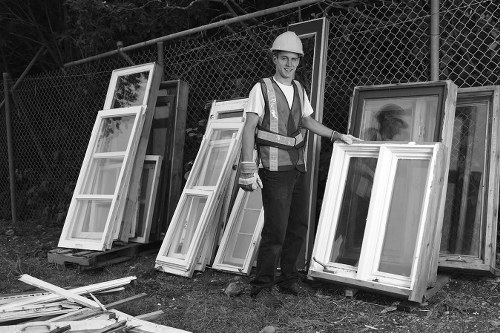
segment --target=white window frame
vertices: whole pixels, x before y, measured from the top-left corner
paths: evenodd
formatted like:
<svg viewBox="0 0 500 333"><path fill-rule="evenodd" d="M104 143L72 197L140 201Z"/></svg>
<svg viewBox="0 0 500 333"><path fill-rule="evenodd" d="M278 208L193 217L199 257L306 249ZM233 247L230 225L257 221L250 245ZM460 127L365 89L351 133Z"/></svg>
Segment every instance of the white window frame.
<svg viewBox="0 0 500 333"><path fill-rule="evenodd" d="M244 122L236 122L214 121L209 122L199 150L191 171L188 177L181 199L185 197L185 193L193 191L198 191L197 193L211 194L210 198L215 199L207 201L207 212L199 222L196 228L196 235L204 235L216 216L217 206L223 195L223 191L230 175L232 166L241 144L241 136ZM169 226L159 253L156 260L156 268L163 271L188 277L192 276L194 270L204 246L202 236L196 236L190 245L189 256L180 262L178 258L170 257L164 254L169 245L172 241L173 233L177 226L179 216L183 203L180 201L176 208L174 215ZM219 176L215 184L209 186L195 185L199 176L205 174L206 169L210 167L206 163L206 158L210 152L214 142L212 136L216 130L235 130L231 139L217 140L215 144L224 143L229 143L227 154L221 168Z"/></svg>
<svg viewBox="0 0 500 333"><path fill-rule="evenodd" d="M243 122L245 117L244 110L248 102L248 98L243 98L239 99L236 99L220 101L214 100L211 106L209 118L209 121L214 120L234 122L234 121L238 121ZM223 115L229 114L233 114L241 111L241 117L235 117L233 116L229 117Z"/></svg>
<svg viewBox="0 0 500 333"><path fill-rule="evenodd" d="M150 94L153 78L155 68L156 64L154 63L149 63L145 64L137 65L119 69L116 69L112 71L110 82L108 88L104 105L104 109L111 109L111 105L113 101L115 91L117 83L119 77L137 73L148 72L148 80L145 91L144 98L140 105L147 105L148 99Z"/></svg>
<svg viewBox="0 0 500 333"><path fill-rule="evenodd" d="M141 243L148 243L156 200L158 186L162 164L162 157L159 155L146 155L145 158L144 165L148 164L152 164L152 172L150 192L146 193L146 198L142 199L140 197L141 188L148 185L141 182L141 186L137 194L138 198L137 203L136 212L132 221L131 234L136 236L131 237L129 241ZM139 217L139 205L141 200L144 200L146 213L145 216L145 221L143 221L144 229L144 233L140 235L135 235L137 230L136 229Z"/></svg>
<svg viewBox="0 0 500 333"><path fill-rule="evenodd" d="M156 259L155 268L165 272L188 277L192 276L202 239L205 233L207 222L212 214L211 213L214 201L214 191L190 190L184 190L178 204ZM206 202L197 225L195 229L187 250L185 256L178 256L168 255L168 251L171 247L176 245L173 241L177 227L182 223L179 219L185 205L191 196L206 197Z"/></svg>
<svg viewBox="0 0 500 333"><path fill-rule="evenodd" d="M137 147L137 143L139 139L144 121L144 116L145 106L134 106L132 107L99 111L94 125L80 173L75 187L62 232L57 246L61 247L102 251L111 248L116 225L120 207L123 207L123 202L128 189L132 167ZM123 157L123 162L114 193L110 195L103 195L83 194L82 191L85 187L85 179L92 181L92 177L88 177L89 169L93 160L97 157L117 157L115 156ZM110 202L111 206L102 235L101 239L89 239L72 236L75 226L75 221L79 206L83 200L93 200ZM120 152L102 153L96 152L101 127L104 119L115 117L128 116L135 115L135 119L129 140L125 151Z"/></svg>
<svg viewBox="0 0 500 333"><path fill-rule="evenodd" d="M365 289L379 291L393 295L407 297L412 301L421 302L430 281L429 273L433 270L437 270L437 262L431 260L433 254L439 246L434 234L439 226L438 219L439 203L443 193L443 175L448 166L444 160L444 150L441 143L416 145L412 144L390 144L359 143L351 145L339 144L334 145L322 208L318 224L318 230L313 251L313 258L308 273L309 277L325 279ZM430 160L427 176L424 199L421 209L420 222L414 251L410 278L400 275L377 272L376 268L380 259L380 255L391 196L398 159ZM351 157L372 157L378 160L376 168L358 267L330 262L334 239Z"/></svg>
<svg viewBox="0 0 500 333"><path fill-rule="evenodd" d="M229 250L229 242L240 230L244 214L244 213L251 208L247 208L247 204L251 197L255 195L261 195L260 189L250 192L240 189L237 196L227 224L217 253L212 266L213 269L247 275L250 273L260 241L260 236L264 220L264 215L263 208L258 209L260 213L259 214L258 220L253 231L251 241L247 250L245 258L241 264L242 265L234 265L224 264L223 262L226 255Z"/></svg>

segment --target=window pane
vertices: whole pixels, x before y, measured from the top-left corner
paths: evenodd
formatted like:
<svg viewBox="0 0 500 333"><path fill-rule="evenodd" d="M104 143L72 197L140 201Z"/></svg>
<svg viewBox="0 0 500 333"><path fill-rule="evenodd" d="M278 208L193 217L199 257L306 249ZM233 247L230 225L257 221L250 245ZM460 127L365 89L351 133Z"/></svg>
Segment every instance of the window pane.
<svg viewBox="0 0 500 333"><path fill-rule="evenodd" d="M215 186L222 174L223 170L223 165L227 158L229 152L230 140L237 131L237 129L218 129L213 130L208 145L208 149L204 152L205 156L199 159L204 163L195 169L196 174L193 175L194 182L193 186Z"/></svg>
<svg viewBox="0 0 500 333"><path fill-rule="evenodd" d="M111 104L113 108L120 108L132 106L136 106L145 104L145 96L149 74L149 70L144 72L136 73L126 75L118 76L116 86L114 93L113 100Z"/></svg>
<svg viewBox="0 0 500 333"><path fill-rule="evenodd" d="M360 138L367 141L414 141L418 143L434 141L434 133L438 103L438 95L433 96L424 96L393 98L369 99L364 100L363 112L362 116L361 125Z"/></svg>
<svg viewBox="0 0 500 333"><path fill-rule="evenodd" d="M136 115L129 115L131 116L115 117L103 118L96 148L96 153L125 151L128 145Z"/></svg>
<svg viewBox="0 0 500 333"><path fill-rule="evenodd" d="M456 109L449 172L447 193L441 245L441 253L479 256L481 252L481 236L483 232L482 217L482 188L485 181L483 176L486 163L486 142L489 102L487 100L480 102L463 102L458 104Z"/></svg>
<svg viewBox="0 0 500 333"><path fill-rule="evenodd" d="M72 238L80 238L101 240L111 206L111 200L78 200L75 217L75 220L71 235Z"/></svg>
<svg viewBox="0 0 500 333"><path fill-rule="evenodd" d="M227 241L227 245L222 262L224 264L238 266L243 266L247 254L250 247L253 236L260 214L262 206L262 201L261 190L257 191L254 191L248 194L247 198L247 202L236 218L233 229L234 230Z"/></svg>
<svg viewBox="0 0 500 333"><path fill-rule="evenodd" d="M200 218L208 198L191 195L189 194L183 205L175 229L172 242L167 252L167 256L176 257L184 259L186 255L199 222L200 222Z"/></svg>
<svg viewBox="0 0 500 333"><path fill-rule="evenodd" d="M339 263L354 266L358 266L360 252L365 228L374 175L377 162L376 157L352 157L350 161L345 188L338 220L330 262Z"/></svg>
<svg viewBox="0 0 500 333"><path fill-rule="evenodd" d="M429 160L417 160L403 159L398 161L391 203L389 209L388 219L385 232L379 267L379 271L409 277L411 273L411 269L423 203L426 185L425 179L427 179L429 163Z"/></svg>
<svg viewBox="0 0 500 333"><path fill-rule="evenodd" d="M149 207L153 185L155 166L156 164L149 161L145 161L142 172L140 191L139 199L139 212L137 220L136 233L136 237L145 237L145 231L147 215ZM155 207L151 207L152 210Z"/></svg>
<svg viewBox="0 0 500 333"><path fill-rule="evenodd" d="M83 182L82 194L107 194L111 195L115 192L119 176L123 163L123 158L118 157L114 158L97 158L92 159L87 173Z"/></svg>

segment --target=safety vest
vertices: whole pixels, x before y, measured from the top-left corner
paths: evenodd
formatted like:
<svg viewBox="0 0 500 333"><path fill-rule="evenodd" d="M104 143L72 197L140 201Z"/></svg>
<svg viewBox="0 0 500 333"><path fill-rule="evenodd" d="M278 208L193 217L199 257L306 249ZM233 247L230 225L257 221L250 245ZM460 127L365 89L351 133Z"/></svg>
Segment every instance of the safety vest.
<svg viewBox="0 0 500 333"><path fill-rule="evenodd" d="M263 167L271 171L279 171L296 169L302 172L306 171L304 155L304 148L306 140L306 130L300 127L304 100L304 90L298 81L294 80L292 85L294 88L294 97L291 110L284 94L276 83L270 78L264 78L261 82L261 86L264 98L265 104L264 116L259 119L256 135L256 142L259 154Z"/></svg>

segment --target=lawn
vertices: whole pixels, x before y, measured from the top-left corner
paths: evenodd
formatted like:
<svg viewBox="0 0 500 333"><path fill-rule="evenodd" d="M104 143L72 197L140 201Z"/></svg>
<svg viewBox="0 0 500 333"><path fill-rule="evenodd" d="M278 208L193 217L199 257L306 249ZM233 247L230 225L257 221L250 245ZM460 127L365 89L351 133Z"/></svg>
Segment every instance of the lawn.
<svg viewBox="0 0 500 333"><path fill-rule="evenodd" d="M147 293L147 297L117 309L132 315L137 315L162 310L165 314L153 322L193 332L248 332L257 333L267 326L273 326L277 332L496 332L500 332L500 279L493 276L451 275L451 280L422 305L408 304L402 300L371 292L360 291L352 297L345 297L345 289L340 286L322 281L303 279L300 284L303 292L298 297L278 294L279 299L284 304L277 308L269 308L260 302L250 298L247 292L231 297L223 292L232 281L247 287L250 277L220 272L208 268L203 272L196 272L191 279L159 272L154 269L155 252L143 253L133 260L96 270L80 270L76 267L63 267L47 262L47 252L56 247L61 228L31 221L18 223L15 227L7 221L0 221L0 294L13 293L32 290L32 287L16 280L20 274L27 274L62 287L76 287L128 276L137 276L135 282L118 293L100 296L99 300L105 304L140 293Z"/></svg>

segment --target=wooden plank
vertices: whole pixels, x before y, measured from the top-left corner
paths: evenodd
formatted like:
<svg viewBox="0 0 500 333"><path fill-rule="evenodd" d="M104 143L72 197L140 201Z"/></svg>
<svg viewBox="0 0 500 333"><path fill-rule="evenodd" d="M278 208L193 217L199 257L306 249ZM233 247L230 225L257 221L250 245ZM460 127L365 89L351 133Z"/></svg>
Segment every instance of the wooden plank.
<svg viewBox="0 0 500 333"><path fill-rule="evenodd" d="M104 306L108 309L113 309L120 306L131 302L136 301L143 298L147 296L147 294L146 293L142 293L127 298L116 301L112 303L107 304Z"/></svg>
<svg viewBox="0 0 500 333"><path fill-rule="evenodd" d="M19 280L26 283L37 287L41 289L49 291L54 293L60 295L65 298L87 307L94 308L99 308L99 306L96 302L72 292L64 289L26 274L22 274Z"/></svg>
<svg viewBox="0 0 500 333"><path fill-rule="evenodd" d="M74 294L83 294L91 292L96 292L100 290L104 290L121 286L131 283L131 282L137 278L135 276L132 276L99 283L77 288L71 289L68 291ZM0 311L2 311L28 304L38 303L45 302L51 302L64 299L61 295L54 294L47 295L41 296L35 299L24 299L17 302L13 302L0 307Z"/></svg>
<svg viewBox="0 0 500 333"><path fill-rule="evenodd" d="M149 321L155 320L162 316L165 313L161 310L157 310L159 311L156 311L140 315L134 317L137 319Z"/></svg>
<svg viewBox="0 0 500 333"><path fill-rule="evenodd" d="M118 320L127 320L127 324L136 328L139 332L164 333L190 333L187 331L183 330L162 325L152 323L144 320L138 319L125 313L121 312L117 310L111 310L111 312L115 313Z"/></svg>

